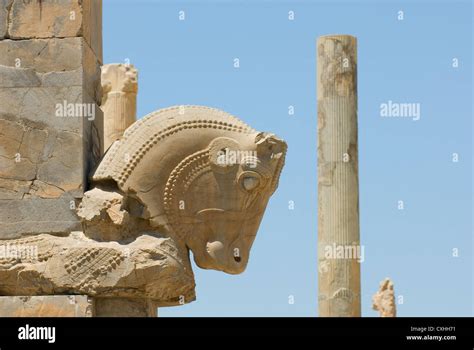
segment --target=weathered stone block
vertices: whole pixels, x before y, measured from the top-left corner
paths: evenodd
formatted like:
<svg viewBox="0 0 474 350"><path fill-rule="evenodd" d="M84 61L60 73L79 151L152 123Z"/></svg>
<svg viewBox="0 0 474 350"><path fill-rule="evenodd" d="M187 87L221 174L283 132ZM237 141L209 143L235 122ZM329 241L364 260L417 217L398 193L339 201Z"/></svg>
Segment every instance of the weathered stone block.
<svg viewBox="0 0 474 350"><path fill-rule="evenodd" d="M0 39L3 39L7 33L8 27L8 17L10 8L13 1L14 0L0 0Z"/></svg>
<svg viewBox="0 0 474 350"><path fill-rule="evenodd" d="M70 87L52 87L0 88L0 119L8 119L23 123L31 127L40 128L52 128L69 132L80 133L82 129L83 119L91 119L96 117L92 116L92 112L91 106L81 106L85 97L84 90L79 86L74 86Z"/></svg>
<svg viewBox="0 0 474 350"><path fill-rule="evenodd" d="M93 300L85 295L56 295L54 296L24 296L0 297L0 317L93 317Z"/></svg>
<svg viewBox="0 0 474 350"><path fill-rule="evenodd" d="M0 41L0 77L0 87L28 87L51 86L61 87L82 86L93 99L100 104L101 91L100 78L100 62L82 37L77 38L20 40L22 41L6 40Z"/></svg>
<svg viewBox="0 0 474 350"><path fill-rule="evenodd" d="M34 69L28 68L17 68L2 66L0 66L0 77L1 75L0 87L36 87L41 85L41 80L36 73Z"/></svg>
<svg viewBox="0 0 474 350"><path fill-rule="evenodd" d="M3 178L1 182L2 182L2 187L0 187L0 199L19 199L23 198L25 194L29 193L32 181L28 180L19 180L15 179Z"/></svg>
<svg viewBox="0 0 474 350"><path fill-rule="evenodd" d="M3 4L0 10L0 35L14 39L53 38L83 37L102 63L102 0L96 0L12 0L2 0Z"/></svg>
<svg viewBox="0 0 474 350"><path fill-rule="evenodd" d="M93 52L82 38L60 38L17 41L8 40L0 41L0 50L6 54L0 56L0 127L0 188L0 199L17 198L57 198L66 192L75 197L80 197L85 189L88 173L102 154L102 112L96 103L100 100L100 65Z"/></svg>
<svg viewBox="0 0 474 350"><path fill-rule="evenodd" d="M0 188L0 199L16 197L21 194L21 198L35 197L46 198L56 198L67 192L76 197L80 197L85 189L88 171L94 167L102 152L100 129L95 123L101 126L102 113L100 109L83 91L81 86L67 88L51 87L13 88L0 88ZM80 107L82 115L74 114L76 105ZM61 113L67 112L68 106L72 106L71 115ZM31 189L25 193L24 188L29 185ZM19 184L10 180L25 181Z"/></svg>
<svg viewBox="0 0 474 350"><path fill-rule="evenodd" d="M100 108L86 95L81 92L81 87L74 87L73 96L78 98L69 100L87 103L94 107L97 120L91 121L84 118L70 117L58 117L55 124L53 107L39 102L45 101L44 96L48 96L48 90L63 90L68 88L30 88L35 97L25 102L15 96L21 95L23 89L0 89L0 107L0 239L15 238L26 234L49 233L63 233L80 229L79 221L74 212L74 200L81 197L86 187L88 174L98 160L101 154L101 137L99 132L102 116ZM50 114L48 119L48 109Z"/></svg>
<svg viewBox="0 0 474 350"><path fill-rule="evenodd" d="M26 235L42 233L63 234L63 233L82 229L74 210L75 199L66 193L60 198L44 199L40 198L20 199L4 199L0 200L0 240L16 238Z"/></svg>
<svg viewBox="0 0 474 350"><path fill-rule="evenodd" d="M94 316L99 317L158 317L157 304L151 301L144 299L120 298L95 298Z"/></svg>
<svg viewBox="0 0 474 350"><path fill-rule="evenodd" d="M83 7L83 18L82 35L90 46L101 63L103 62L102 39L102 0L86 0L82 1Z"/></svg>
<svg viewBox="0 0 474 350"><path fill-rule="evenodd" d="M12 40L3 40L0 44L0 53L1 51L0 62L1 65L10 66L18 68L33 68L40 73L55 71L70 71L81 67L82 63L82 57L80 53L82 50L81 46L83 38L70 38L58 39L54 38L52 39Z"/></svg>

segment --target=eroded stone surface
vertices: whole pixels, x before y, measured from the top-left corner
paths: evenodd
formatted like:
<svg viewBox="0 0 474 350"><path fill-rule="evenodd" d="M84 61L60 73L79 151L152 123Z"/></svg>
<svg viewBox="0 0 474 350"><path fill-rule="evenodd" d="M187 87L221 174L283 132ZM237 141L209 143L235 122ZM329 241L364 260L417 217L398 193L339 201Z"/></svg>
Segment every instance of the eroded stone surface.
<svg viewBox="0 0 474 350"><path fill-rule="evenodd" d="M19 40L0 40L0 73L5 79L0 80L0 88L11 87L67 87L82 86L89 96L93 97L96 102L100 103L101 94L100 77L100 62L82 37L62 38Z"/></svg>
<svg viewBox="0 0 474 350"><path fill-rule="evenodd" d="M95 166L102 153L102 112L98 106L100 99L100 72L99 63L83 38L71 38L59 39L6 40L0 41L0 73L2 77L0 84L0 179L0 199L57 198L66 193L79 198L85 189L87 172ZM0 228L0 236L11 234ZM24 209L18 207L19 213Z"/></svg>
<svg viewBox="0 0 474 350"><path fill-rule="evenodd" d="M102 61L102 0L97 0L1 0L0 5L0 38L7 37L13 39L56 38L83 37L100 61Z"/></svg>
<svg viewBox="0 0 474 350"><path fill-rule="evenodd" d="M98 317L158 317L157 306L153 301L144 299L122 298L95 298L95 316Z"/></svg>
<svg viewBox="0 0 474 350"><path fill-rule="evenodd" d="M14 197L18 198L15 194L18 185L15 181L28 181L31 188L19 198L29 198L26 194L33 197L48 198L60 197L62 193L67 192L78 196L82 193L84 180L83 175L84 169L83 155L80 151L83 140L80 130L76 129L79 125L70 124L74 129L70 131L54 129L54 124L49 127L43 122L48 120L48 114L37 115L39 120L34 121L36 112L31 104L31 113L25 108L16 114L17 118L13 118L7 113L3 114L8 105L0 106L0 135L2 139L0 146L0 182L3 193L12 192L5 197L0 194L0 200ZM14 93L19 89L0 89L0 97ZM18 110L23 108L12 103L12 107ZM39 88L38 92L44 96L45 91ZM29 97L25 97L22 101L27 101ZM27 103L22 107L28 107ZM25 94L34 93L30 91Z"/></svg>
<svg viewBox="0 0 474 350"><path fill-rule="evenodd" d="M38 1L32 0L28 1L14 0L10 10L9 26L8 31L10 37L16 39L24 38L65 37L72 36L74 37L80 35L82 24L82 11L78 0L73 1L69 0L64 0L60 1L54 0L44 0Z"/></svg>
<svg viewBox="0 0 474 350"><path fill-rule="evenodd" d="M144 233L127 245L116 242L101 242L90 240L79 231L66 237L60 237L43 234L15 240L0 241L0 244L9 245L9 255L0 260L0 295L49 295L75 293L92 296L150 298L165 302L178 302L181 296L189 301L194 300L194 282L189 264L184 260L180 259L174 242L169 238L160 237L153 233ZM18 252L16 257L13 248Z"/></svg>
<svg viewBox="0 0 474 350"><path fill-rule="evenodd" d="M7 34L8 28L8 20L9 14L13 0L0 0L0 39L4 39Z"/></svg>
<svg viewBox="0 0 474 350"><path fill-rule="evenodd" d="M22 181L2 180L2 186L12 186L8 189L2 188L1 194L4 199L0 199L0 245L5 240L43 233L49 233L59 235L64 235L74 230L81 230L81 225L74 209L78 200L69 194L64 194L57 191L58 198L38 198L38 196L31 196L31 198L23 198L29 196L34 188L31 181ZM19 188L15 188L10 183L16 183ZM50 189L51 192L56 189Z"/></svg>
<svg viewBox="0 0 474 350"><path fill-rule="evenodd" d="M3 317L92 317L93 313L93 300L87 296L81 295L63 296L28 296L0 297L0 316Z"/></svg>

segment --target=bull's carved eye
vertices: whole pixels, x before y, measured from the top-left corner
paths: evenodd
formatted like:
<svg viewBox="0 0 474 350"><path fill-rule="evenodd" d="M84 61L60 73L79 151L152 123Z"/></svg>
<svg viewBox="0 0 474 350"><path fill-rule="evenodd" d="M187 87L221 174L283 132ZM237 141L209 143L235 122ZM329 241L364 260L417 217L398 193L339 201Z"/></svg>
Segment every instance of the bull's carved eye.
<svg viewBox="0 0 474 350"><path fill-rule="evenodd" d="M248 192L251 192L257 189L261 186L262 181L261 177L258 173L252 172L244 172L244 173L240 175L240 179L239 181L242 188L244 190Z"/></svg>
<svg viewBox="0 0 474 350"><path fill-rule="evenodd" d="M258 187L259 183L260 182L258 178L254 177L246 177L243 179L243 183L242 183L245 190L250 191Z"/></svg>

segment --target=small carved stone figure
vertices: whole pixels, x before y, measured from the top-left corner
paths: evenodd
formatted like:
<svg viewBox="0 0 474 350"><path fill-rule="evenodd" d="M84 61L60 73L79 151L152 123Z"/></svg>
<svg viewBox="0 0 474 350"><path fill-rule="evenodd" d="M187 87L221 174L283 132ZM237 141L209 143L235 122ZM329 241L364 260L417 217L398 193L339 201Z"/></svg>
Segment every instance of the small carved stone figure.
<svg viewBox="0 0 474 350"><path fill-rule="evenodd" d="M379 311L381 317L396 317L396 310L395 299L394 286L392 281L388 277L380 283L380 287L378 292L373 296L373 304L372 308L377 311Z"/></svg>

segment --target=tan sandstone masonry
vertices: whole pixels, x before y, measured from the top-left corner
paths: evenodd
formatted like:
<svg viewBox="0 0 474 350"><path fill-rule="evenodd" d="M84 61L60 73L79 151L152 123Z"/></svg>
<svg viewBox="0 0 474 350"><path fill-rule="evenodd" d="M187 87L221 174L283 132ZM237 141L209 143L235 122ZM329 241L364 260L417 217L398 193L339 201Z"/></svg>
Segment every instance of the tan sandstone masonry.
<svg viewBox="0 0 474 350"><path fill-rule="evenodd" d="M157 309L155 305L151 304L145 300L138 299L116 298L94 298L84 295L54 295L52 296L28 296L0 297L0 312L2 317L112 317L125 315L128 317L157 317Z"/></svg>
<svg viewBox="0 0 474 350"><path fill-rule="evenodd" d="M348 35L330 35L319 38L317 44L317 91L318 113L318 251L319 315L333 317L353 317L360 316L360 263L358 167L357 118L357 61L356 38Z"/></svg>
<svg viewBox="0 0 474 350"><path fill-rule="evenodd" d="M84 295L61 295L59 296L26 296L0 297L0 316L3 317L90 317L94 316L94 300Z"/></svg>
<svg viewBox="0 0 474 350"><path fill-rule="evenodd" d="M126 129L136 121L136 100L138 88L138 73L134 66L129 64L107 64L102 66L102 88L103 94L101 107L104 114L104 151L108 149L113 142L120 139Z"/></svg>
<svg viewBox="0 0 474 350"><path fill-rule="evenodd" d="M102 139L102 113L100 109L100 67L102 63L101 15L103 3L99 0L1 0L0 8L0 240L42 233L62 234L82 228L75 212L75 208L87 187L87 177L90 170L94 168L103 152Z"/></svg>

